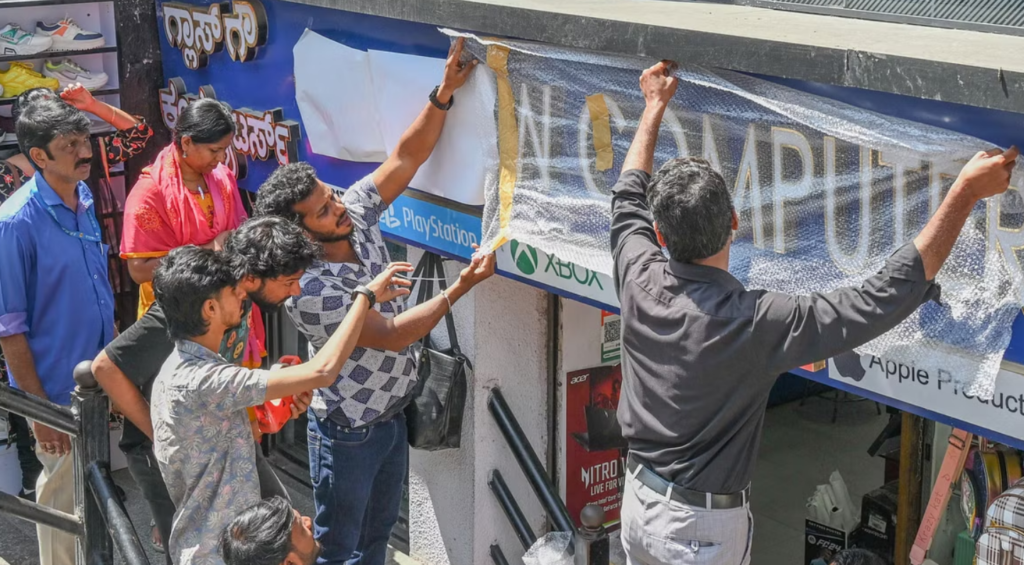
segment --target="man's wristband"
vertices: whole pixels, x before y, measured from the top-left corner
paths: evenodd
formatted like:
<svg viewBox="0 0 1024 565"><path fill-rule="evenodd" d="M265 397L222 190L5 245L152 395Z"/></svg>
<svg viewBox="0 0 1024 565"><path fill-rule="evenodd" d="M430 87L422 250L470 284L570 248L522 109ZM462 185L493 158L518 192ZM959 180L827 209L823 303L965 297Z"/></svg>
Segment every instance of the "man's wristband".
<svg viewBox="0 0 1024 565"><path fill-rule="evenodd" d="M364 295L368 300L369 304L369 308L372 309L376 302L376 298L375 293L368 288L363 285L357 286L352 292L351 297L354 301L356 296L360 294Z"/></svg>
<svg viewBox="0 0 1024 565"><path fill-rule="evenodd" d="M438 95L440 86L438 84L429 95L429 101L438 109L443 111L447 111L453 106L455 98L454 99L454 94L452 94L447 104L443 104L438 100L437 95Z"/></svg>

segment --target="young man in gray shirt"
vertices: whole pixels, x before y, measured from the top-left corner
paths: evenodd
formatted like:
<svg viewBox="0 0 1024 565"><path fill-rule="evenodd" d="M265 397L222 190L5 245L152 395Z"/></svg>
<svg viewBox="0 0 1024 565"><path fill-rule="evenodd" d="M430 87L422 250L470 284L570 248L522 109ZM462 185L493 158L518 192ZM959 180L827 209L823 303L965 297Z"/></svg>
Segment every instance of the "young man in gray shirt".
<svg viewBox="0 0 1024 565"><path fill-rule="evenodd" d="M408 280L392 280L397 273L413 270L408 263L392 263L368 284L352 290L352 307L320 351L307 363L278 370L253 370L231 364L217 353L226 330L240 324L245 293L237 284L245 272L231 254L187 245L169 252L154 275L154 290L158 302L163 306L169 335L176 340L175 348L161 369L153 385L151 410L155 455L176 511L167 549L176 565L223 565L219 542L222 530L239 512L261 500L255 461L255 453L246 408L272 400L302 393L332 384L341 367L353 351L365 318L376 299L387 300L408 293Z"/></svg>
<svg viewBox="0 0 1024 565"><path fill-rule="evenodd" d="M739 222L723 177L701 158L669 160L652 178L654 150L661 120L677 86L672 62L661 62L644 72L639 83L647 104L613 196L611 239L623 323L623 384L618 416L630 450L621 513L623 542L629 564L748 564L753 523L748 504L749 487L770 389L779 373L853 349L892 329L925 302L939 295L934 280L977 201L1006 191L1018 150L980 152L964 168L944 201L918 237L894 253L881 271L856 288L844 288L829 293L798 296L747 289L728 272L731 240ZM662 255L664 245L672 258Z"/></svg>

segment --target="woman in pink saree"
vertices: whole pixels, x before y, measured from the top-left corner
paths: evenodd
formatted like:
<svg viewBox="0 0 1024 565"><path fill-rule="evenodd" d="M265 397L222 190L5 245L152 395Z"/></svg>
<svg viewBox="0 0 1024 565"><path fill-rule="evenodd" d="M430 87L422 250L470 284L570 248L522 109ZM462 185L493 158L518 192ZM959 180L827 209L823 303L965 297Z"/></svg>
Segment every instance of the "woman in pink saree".
<svg viewBox="0 0 1024 565"><path fill-rule="evenodd" d="M217 249L221 248L227 235L247 219L234 175L225 164L235 131L235 120L228 105L212 99L204 99L190 103L179 115L174 134L174 141L160 153L153 164L145 169L127 197L120 256L127 260L130 275L140 285L139 318L147 311L154 301L151 283L154 270L171 249L190 244ZM264 329L257 305L252 305L246 321L237 333L237 347L233 347L227 361L259 368L263 357Z"/></svg>

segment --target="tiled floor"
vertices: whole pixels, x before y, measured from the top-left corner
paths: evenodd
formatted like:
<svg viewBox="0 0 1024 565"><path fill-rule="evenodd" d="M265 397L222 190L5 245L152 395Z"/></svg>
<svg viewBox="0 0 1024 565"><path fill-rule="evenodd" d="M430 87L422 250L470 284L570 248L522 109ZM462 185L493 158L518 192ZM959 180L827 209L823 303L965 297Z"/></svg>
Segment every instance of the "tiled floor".
<svg viewBox="0 0 1024 565"><path fill-rule="evenodd" d="M851 496L857 505L864 494L881 486L883 479L884 463L881 459L868 457L866 450L888 421L888 415L879 416L872 402L860 402L840 405L837 423L831 424L832 403L822 398L810 398L802 408L795 402L770 409L767 414L765 429L753 482L752 507L755 518L752 563L756 565L800 565L803 561L805 503L817 485L827 483L833 470L839 470L848 486Z"/></svg>

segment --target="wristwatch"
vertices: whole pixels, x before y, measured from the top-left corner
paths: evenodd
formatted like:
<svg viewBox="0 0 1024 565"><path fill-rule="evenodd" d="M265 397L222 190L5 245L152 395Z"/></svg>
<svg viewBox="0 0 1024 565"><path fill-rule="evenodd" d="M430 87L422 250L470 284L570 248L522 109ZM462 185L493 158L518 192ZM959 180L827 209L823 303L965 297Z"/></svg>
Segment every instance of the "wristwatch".
<svg viewBox="0 0 1024 565"><path fill-rule="evenodd" d="M437 85L430 94L429 97L430 102L437 108L443 111L447 111L451 108L454 103L454 93L447 104L443 104L437 99L437 95L441 86Z"/></svg>
<svg viewBox="0 0 1024 565"><path fill-rule="evenodd" d="M369 302L369 308L373 308L376 303L376 296L374 292L368 288L362 285L358 285L351 293L351 298L354 300L359 293L366 296Z"/></svg>

